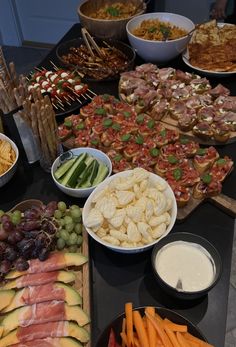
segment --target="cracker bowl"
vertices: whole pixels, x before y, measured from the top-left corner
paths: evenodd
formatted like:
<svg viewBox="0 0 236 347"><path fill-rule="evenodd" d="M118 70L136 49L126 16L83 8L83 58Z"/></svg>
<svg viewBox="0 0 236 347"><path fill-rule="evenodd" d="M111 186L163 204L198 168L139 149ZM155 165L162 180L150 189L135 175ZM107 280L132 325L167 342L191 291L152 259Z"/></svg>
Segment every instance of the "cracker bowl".
<svg viewBox="0 0 236 347"><path fill-rule="evenodd" d="M19 153L18 149L16 145L10 138L5 135L1 133L0 134L0 147L2 142L3 143L10 144L11 150L12 151L11 156L12 164L8 166L5 166L4 161L4 160L8 159L4 157L4 149L0 148L0 165L4 165L2 166L3 168L5 167L5 172L4 170L0 172L0 187L4 186L7 182L8 183L13 176L15 172L17 167L17 163L19 155Z"/></svg>
<svg viewBox="0 0 236 347"><path fill-rule="evenodd" d="M174 193L168 184L163 178L141 168L120 172L110 177L103 182L94 190L85 203L82 215L84 225L87 231L92 238L104 246L118 252L127 253L135 253L144 251L149 249L167 235L171 230L175 222L177 213L177 207Z"/></svg>

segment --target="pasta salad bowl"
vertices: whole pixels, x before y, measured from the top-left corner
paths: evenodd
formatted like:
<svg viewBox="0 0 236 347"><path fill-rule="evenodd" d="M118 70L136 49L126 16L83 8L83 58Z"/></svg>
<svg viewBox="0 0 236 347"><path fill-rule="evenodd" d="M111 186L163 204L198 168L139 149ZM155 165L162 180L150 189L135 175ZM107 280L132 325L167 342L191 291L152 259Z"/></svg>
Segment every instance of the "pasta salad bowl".
<svg viewBox="0 0 236 347"><path fill-rule="evenodd" d="M125 0L114 1L114 0L88 0L81 3L78 8L78 14L81 25L87 29L92 35L98 38L107 39L111 39L122 40L127 38L126 29L126 25L129 20L135 16L144 13L146 9L146 3L142 0L131 0L128 2Z"/></svg>
<svg viewBox="0 0 236 347"><path fill-rule="evenodd" d="M191 34L195 27L194 23L186 17L177 14L165 12L157 12L155 13L149 13L140 15L130 19L126 26L127 35L130 43L138 55L146 61L153 63L165 63L176 57L186 49L187 45L191 38Z"/></svg>
<svg viewBox="0 0 236 347"><path fill-rule="evenodd" d="M141 168L134 168L136 169L120 172L108 178L97 187L88 198L85 204L82 215L84 226L91 237L100 244L116 252L129 253L133 253L142 252L149 249L157 243L169 233L173 227L176 219L177 211L177 207L174 193L166 181L162 178L152 173Z"/></svg>

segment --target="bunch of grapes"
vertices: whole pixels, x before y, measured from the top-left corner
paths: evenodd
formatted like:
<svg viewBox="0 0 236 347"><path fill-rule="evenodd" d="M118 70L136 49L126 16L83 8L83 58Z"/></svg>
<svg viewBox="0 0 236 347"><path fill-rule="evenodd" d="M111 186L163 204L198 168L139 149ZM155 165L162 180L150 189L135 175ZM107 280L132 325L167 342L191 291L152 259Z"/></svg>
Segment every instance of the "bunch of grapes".
<svg viewBox="0 0 236 347"><path fill-rule="evenodd" d="M56 234L57 240L57 249L60 250L64 249L66 246L70 252L76 252L81 245L83 240L82 235L82 215L79 206L73 204L68 210L65 203L61 201L58 204L58 209L54 212L54 216L59 226L58 230Z"/></svg>
<svg viewBox="0 0 236 347"><path fill-rule="evenodd" d="M14 267L19 271L27 270L29 266L28 260L37 258L42 261L46 260L50 252L55 248L56 236L58 225L54 218L54 214L57 209L57 202L52 201L46 205L38 206L33 206L22 213L17 210L11 213L5 213L1 210L0 213L0 276L2 276L10 271L10 269Z"/></svg>

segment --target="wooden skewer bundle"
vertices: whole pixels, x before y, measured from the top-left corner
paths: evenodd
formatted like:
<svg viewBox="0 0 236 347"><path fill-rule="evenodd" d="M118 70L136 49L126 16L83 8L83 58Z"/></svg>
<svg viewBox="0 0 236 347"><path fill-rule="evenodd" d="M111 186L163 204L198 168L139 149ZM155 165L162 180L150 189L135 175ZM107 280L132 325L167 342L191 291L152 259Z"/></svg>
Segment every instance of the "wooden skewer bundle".
<svg viewBox="0 0 236 347"><path fill-rule="evenodd" d="M26 78L22 75L18 76L16 72L14 63L11 62L8 69L3 53L1 46L0 48L0 108L5 114L10 112L22 105L23 101L28 95L28 91Z"/></svg>
<svg viewBox="0 0 236 347"><path fill-rule="evenodd" d="M58 155L59 144L57 132L57 127L55 115L50 99L47 95L45 96L41 95L40 89L32 90L33 98L33 103L27 98L23 103L23 110L18 112L22 118L28 125L31 128L42 155L42 162L49 168Z"/></svg>

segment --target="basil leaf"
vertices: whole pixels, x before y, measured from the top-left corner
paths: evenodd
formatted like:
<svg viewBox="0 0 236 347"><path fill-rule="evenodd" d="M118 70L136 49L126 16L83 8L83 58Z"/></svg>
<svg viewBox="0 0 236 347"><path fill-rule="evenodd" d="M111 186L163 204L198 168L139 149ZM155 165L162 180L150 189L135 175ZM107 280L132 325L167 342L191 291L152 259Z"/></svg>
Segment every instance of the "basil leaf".
<svg viewBox="0 0 236 347"><path fill-rule="evenodd" d="M113 123L115 124L112 124L112 128L117 131L119 131L121 129L121 125L117 123Z"/></svg>
<svg viewBox="0 0 236 347"><path fill-rule="evenodd" d="M117 8L113 7L108 7L106 11L107 13L114 17L118 17L120 14L120 12Z"/></svg>
<svg viewBox="0 0 236 347"><path fill-rule="evenodd" d="M173 175L176 181L180 180L182 177L182 169L181 168L177 168L173 171Z"/></svg>
<svg viewBox="0 0 236 347"><path fill-rule="evenodd" d="M102 108L98 108L95 110L95 114L100 115L106 115L106 110L105 109L101 107Z"/></svg>
<svg viewBox="0 0 236 347"><path fill-rule="evenodd" d="M138 124L142 124L144 122L144 118L145 118L144 114L140 114L136 117L136 121Z"/></svg>
<svg viewBox="0 0 236 347"><path fill-rule="evenodd" d="M85 128L85 127L84 123L80 123L76 126L76 130L81 130Z"/></svg>
<svg viewBox="0 0 236 347"><path fill-rule="evenodd" d="M218 165L225 165L226 164L226 160L222 158L221 158L217 160L216 163Z"/></svg>
<svg viewBox="0 0 236 347"><path fill-rule="evenodd" d="M196 153L198 155L202 156L206 154L206 149L202 148L199 148Z"/></svg>
<svg viewBox="0 0 236 347"><path fill-rule="evenodd" d="M150 27L149 29L148 27L148 32L151 33L155 33L157 30L157 28L155 27Z"/></svg>
<svg viewBox="0 0 236 347"><path fill-rule="evenodd" d="M183 137L184 138L180 138L180 143L182 144L186 144L190 142L191 141L187 138Z"/></svg>
<svg viewBox="0 0 236 347"><path fill-rule="evenodd" d="M140 144L140 145L144 143L144 139L143 136L139 135L135 138L137 139L134 141L138 144Z"/></svg>
<svg viewBox="0 0 236 347"><path fill-rule="evenodd" d="M151 148L150 150L150 154L152 157L156 157L159 156L160 152L160 150L156 148Z"/></svg>
<svg viewBox="0 0 236 347"><path fill-rule="evenodd" d="M149 129L152 129L154 127L155 123L156 122L152 119L150 120L149 120L147 125Z"/></svg>
<svg viewBox="0 0 236 347"><path fill-rule="evenodd" d="M124 111L123 113L126 118L129 118L131 115L131 113L127 111Z"/></svg>
<svg viewBox="0 0 236 347"><path fill-rule="evenodd" d="M209 174L205 174L202 178L202 180L205 184L209 184L212 180L212 176L208 173Z"/></svg>
<svg viewBox="0 0 236 347"><path fill-rule="evenodd" d="M174 164L178 162L178 159L173 155L169 155L168 158L167 157L169 163Z"/></svg>
<svg viewBox="0 0 236 347"><path fill-rule="evenodd" d="M167 136L166 135L166 129L162 129L164 130L160 131L160 135L163 137Z"/></svg>
<svg viewBox="0 0 236 347"><path fill-rule="evenodd" d="M99 140L97 139L91 139L90 142L92 145L97 145L99 142Z"/></svg>
<svg viewBox="0 0 236 347"><path fill-rule="evenodd" d="M72 121L71 120L67 120L64 122L64 126L68 127L66 128L71 128L72 126Z"/></svg>
<svg viewBox="0 0 236 347"><path fill-rule="evenodd" d="M126 142L131 138L131 134L124 134L123 136L122 134L121 141Z"/></svg>
<svg viewBox="0 0 236 347"><path fill-rule="evenodd" d="M108 118L109 119L105 119L103 122L103 126L107 128L111 126L112 126L113 122L112 123L112 119Z"/></svg>
<svg viewBox="0 0 236 347"><path fill-rule="evenodd" d="M117 154L114 158L113 160L117 162L118 162L122 159L122 155L121 154Z"/></svg>

